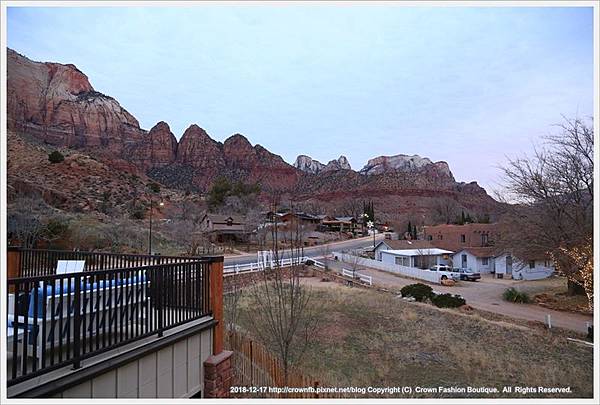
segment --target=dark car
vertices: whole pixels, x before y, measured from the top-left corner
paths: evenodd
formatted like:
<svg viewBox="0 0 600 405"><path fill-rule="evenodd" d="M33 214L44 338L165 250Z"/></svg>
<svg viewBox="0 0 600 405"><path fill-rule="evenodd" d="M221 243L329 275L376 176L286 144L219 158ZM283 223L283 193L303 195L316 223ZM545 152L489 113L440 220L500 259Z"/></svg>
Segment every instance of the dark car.
<svg viewBox="0 0 600 405"><path fill-rule="evenodd" d="M460 280L475 281L481 278L481 274L479 272L475 272L470 269L466 268L456 268L452 270L459 273L460 273Z"/></svg>

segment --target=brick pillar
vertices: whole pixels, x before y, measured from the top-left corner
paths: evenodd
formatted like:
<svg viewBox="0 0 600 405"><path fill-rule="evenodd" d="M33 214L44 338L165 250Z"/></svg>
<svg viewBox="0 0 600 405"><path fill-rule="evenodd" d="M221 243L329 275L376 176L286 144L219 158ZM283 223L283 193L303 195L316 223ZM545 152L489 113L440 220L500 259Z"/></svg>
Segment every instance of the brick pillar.
<svg viewBox="0 0 600 405"><path fill-rule="evenodd" d="M226 398L230 397L230 389L232 382L233 373L231 361L232 351L223 350L219 354L210 356L204 363L204 398Z"/></svg>

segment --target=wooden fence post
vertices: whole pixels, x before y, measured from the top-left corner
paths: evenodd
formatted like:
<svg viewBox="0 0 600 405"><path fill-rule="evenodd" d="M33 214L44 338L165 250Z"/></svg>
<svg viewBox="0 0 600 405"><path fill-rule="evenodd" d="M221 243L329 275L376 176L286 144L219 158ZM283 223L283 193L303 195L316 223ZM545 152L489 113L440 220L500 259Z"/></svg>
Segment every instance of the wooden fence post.
<svg viewBox="0 0 600 405"><path fill-rule="evenodd" d="M224 326L223 293L223 256L219 257L214 257L210 265L210 273L209 277L210 281L210 307L212 310L213 318L218 321L214 329L213 342L213 354L218 354L223 351L224 343Z"/></svg>

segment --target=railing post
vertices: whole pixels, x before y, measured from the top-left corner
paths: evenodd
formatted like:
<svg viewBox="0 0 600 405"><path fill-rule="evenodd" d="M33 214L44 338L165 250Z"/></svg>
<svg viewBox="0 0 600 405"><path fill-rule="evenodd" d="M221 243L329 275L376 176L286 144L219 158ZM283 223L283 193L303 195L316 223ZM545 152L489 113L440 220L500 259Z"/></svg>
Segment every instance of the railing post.
<svg viewBox="0 0 600 405"><path fill-rule="evenodd" d="M163 274L163 268L162 266L155 269L157 274L156 275L156 284L154 292L156 299L156 304L158 320L158 338L163 336L164 323L163 316L163 295L164 291Z"/></svg>
<svg viewBox="0 0 600 405"><path fill-rule="evenodd" d="M224 267L223 256L213 257L210 266L210 272L209 276L210 280L210 306L213 316L217 323L214 329L213 342L213 354L220 354L223 350L224 327L223 310L223 265Z"/></svg>
<svg viewBox="0 0 600 405"><path fill-rule="evenodd" d="M81 277L81 273L77 273L74 276L75 287L74 298L74 340L73 369L77 369L81 367L80 361L81 349L80 345L81 339L81 284L82 280Z"/></svg>

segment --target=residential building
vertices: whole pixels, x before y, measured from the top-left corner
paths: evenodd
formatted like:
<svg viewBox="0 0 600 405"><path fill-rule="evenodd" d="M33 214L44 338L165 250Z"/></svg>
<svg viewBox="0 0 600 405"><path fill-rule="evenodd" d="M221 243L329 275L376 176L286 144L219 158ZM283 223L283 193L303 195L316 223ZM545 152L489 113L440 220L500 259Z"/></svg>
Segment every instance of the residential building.
<svg viewBox="0 0 600 405"><path fill-rule="evenodd" d="M243 241L247 239L251 233L247 228L245 218L237 215L227 215L207 214L202 218L200 227L202 232L209 234L209 239L214 242L222 242L234 240Z"/></svg>
<svg viewBox="0 0 600 405"><path fill-rule="evenodd" d="M418 249L426 249L435 247L430 241L418 240L397 240L385 239L379 242L375 247L375 254L374 256L376 260L381 261L382 259L381 255L382 251L391 250Z"/></svg>
<svg viewBox="0 0 600 405"><path fill-rule="evenodd" d="M503 253L495 257L495 270L496 275L500 275L520 280L534 280L546 278L552 275L555 271L555 267L551 259L542 257L533 258L524 262L512 257L510 253Z"/></svg>
<svg viewBox="0 0 600 405"><path fill-rule="evenodd" d="M422 249L413 249L385 250L381 251L381 260L383 263L399 265L407 267L412 267L426 269L436 265L445 265L450 263L450 256L453 252L447 250L436 248L424 248Z"/></svg>
<svg viewBox="0 0 600 405"><path fill-rule="evenodd" d="M331 217L327 216L321 220L321 224L319 228L321 231L340 232L350 232L354 233L357 229L357 220L353 217L349 216L339 217Z"/></svg>
<svg viewBox="0 0 600 405"><path fill-rule="evenodd" d="M493 223L491 224L471 223L473 224L457 225L447 224L432 226L424 226L422 239L432 242L435 246L456 252L466 247L482 247L493 246L494 240L498 233L498 224Z"/></svg>
<svg viewBox="0 0 600 405"><path fill-rule="evenodd" d="M466 269L470 269L473 271L481 273L493 273L495 268L495 262L494 247L468 247L462 249L454 254L452 257L452 261L453 267L456 267Z"/></svg>

